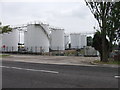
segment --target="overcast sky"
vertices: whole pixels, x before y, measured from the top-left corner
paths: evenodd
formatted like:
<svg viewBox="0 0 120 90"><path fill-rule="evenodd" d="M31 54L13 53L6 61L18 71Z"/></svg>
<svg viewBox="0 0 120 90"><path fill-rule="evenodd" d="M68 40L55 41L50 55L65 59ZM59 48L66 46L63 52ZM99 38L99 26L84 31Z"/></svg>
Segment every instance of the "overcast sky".
<svg viewBox="0 0 120 90"><path fill-rule="evenodd" d="M22 0L22 2L13 2L15 1L9 2L1 2L1 4L0 4L2 8L1 15L1 20L4 25L8 24L11 25L27 24L28 22L37 21L42 21L47 23L53 26L61 27L65 29L65 32L69 33L74 32L84 33L87 32L92 32L94 31L93 27L97 25L97 23L90 11L83 0L77 1L79 0L74 1L72 0L63 2L65 1L61 0L50 0L52 1L46 0L44 3L42 0L38 1L27 2Z"/></svg>

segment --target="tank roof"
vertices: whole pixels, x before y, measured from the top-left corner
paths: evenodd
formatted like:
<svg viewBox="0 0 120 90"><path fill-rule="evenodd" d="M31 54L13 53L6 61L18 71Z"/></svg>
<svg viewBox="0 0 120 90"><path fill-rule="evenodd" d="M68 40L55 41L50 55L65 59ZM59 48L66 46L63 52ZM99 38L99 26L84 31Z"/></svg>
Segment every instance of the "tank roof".
<svg viewBox="0 0 120 90"><path fill-rule="evenodd" d="M69 35L81 35L81 33L72 33Z"/></svg>

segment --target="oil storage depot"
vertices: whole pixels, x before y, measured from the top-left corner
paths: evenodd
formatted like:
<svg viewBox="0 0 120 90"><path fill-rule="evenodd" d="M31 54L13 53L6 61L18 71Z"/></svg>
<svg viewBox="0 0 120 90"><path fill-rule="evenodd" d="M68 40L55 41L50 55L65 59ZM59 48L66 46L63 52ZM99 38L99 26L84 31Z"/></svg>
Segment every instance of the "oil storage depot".
<svg viewBox="0 0 120 90"><path fill-rule="evenodd" d="M47 24L40 22L32 22L34 23L29 23L24 26L26 28L23 30L22 26L21 29L24 33L24 48L26 51L27 52L49 52L49 50L60 50L64 51L66 49L80 49L86 46L87 46L87 38L86 40L87 36L85 34L77 33L65 34L65 30L61 28L53 27L52 27L48 24ZM20 43L19 36L19 30L20 30L18 26L18 29L13 28L12 32L2 34L1 37L2 35L2 46L0 50L3 51L7 50L8 51L18 51L18 43ZM71 44L71 47L69 47L69 44Z"/></svg>

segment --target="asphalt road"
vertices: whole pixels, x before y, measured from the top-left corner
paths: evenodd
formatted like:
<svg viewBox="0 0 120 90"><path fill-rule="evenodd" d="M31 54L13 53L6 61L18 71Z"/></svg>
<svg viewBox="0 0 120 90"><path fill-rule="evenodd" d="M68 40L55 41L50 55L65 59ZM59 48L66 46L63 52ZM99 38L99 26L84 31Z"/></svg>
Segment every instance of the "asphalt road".
<svg viewBox="0 0 120 90"><path fill-rule="evenodd" d="M63 65L55 65L49 64L31 63L20 62L10 61L3 61L2 64L1 69L2 67L2 87L5 88L118 88L118 78L117 80L114 76L118 75L118 68L106 67L88 66L81 66Z"/></svg>

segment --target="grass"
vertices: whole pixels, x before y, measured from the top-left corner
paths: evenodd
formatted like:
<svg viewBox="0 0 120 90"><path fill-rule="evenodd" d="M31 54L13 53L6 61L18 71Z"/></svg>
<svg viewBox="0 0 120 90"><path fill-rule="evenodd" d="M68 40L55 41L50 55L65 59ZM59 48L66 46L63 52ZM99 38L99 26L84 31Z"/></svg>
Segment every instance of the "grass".
<svg viewBox="0 0 120 90"><path fill-rule="evenodd" d="M0 58L8 56L9 56L11 55L2 54L1 56L0 54Z"/></svg>
<svg viewBox="0 0 120 90"><path fill-rule="evenodd" d="M95 60L94 63L101 64L111 64L120 65L120 61L116 61L110 60L108 62L104 62L97 60Z"/></svg>

